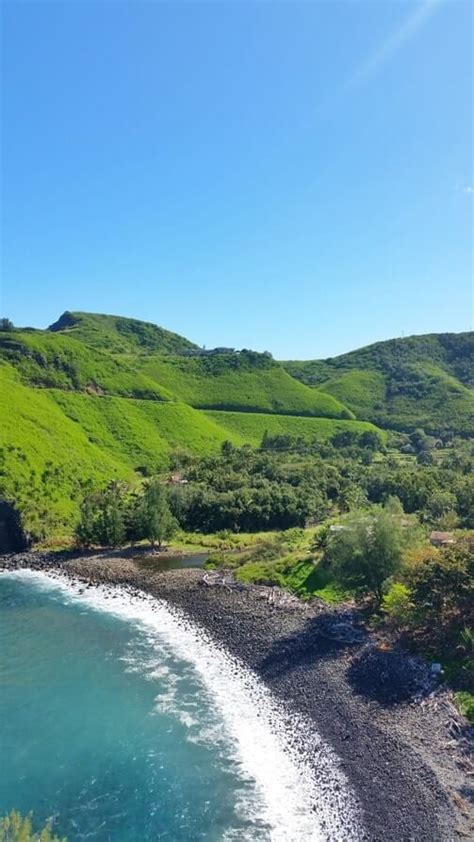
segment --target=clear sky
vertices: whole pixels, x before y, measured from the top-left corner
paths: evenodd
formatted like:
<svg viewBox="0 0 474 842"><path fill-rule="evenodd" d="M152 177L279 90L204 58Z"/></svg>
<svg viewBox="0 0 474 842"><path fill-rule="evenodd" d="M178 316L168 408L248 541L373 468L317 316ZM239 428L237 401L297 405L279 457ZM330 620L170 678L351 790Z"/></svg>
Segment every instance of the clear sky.
<svg viewBox="0 0 474 842"><path fill-rule="evenodd" d="M472 323L472 3L455 0L366 0L165 2L70 0L55 3L3 1L2 311L17 324L47 326L66 309L114 313L153 321L210 347L219 344L273 351L278 358L310 358L336 354L377 340L412 333L468 330Z"/></svg>

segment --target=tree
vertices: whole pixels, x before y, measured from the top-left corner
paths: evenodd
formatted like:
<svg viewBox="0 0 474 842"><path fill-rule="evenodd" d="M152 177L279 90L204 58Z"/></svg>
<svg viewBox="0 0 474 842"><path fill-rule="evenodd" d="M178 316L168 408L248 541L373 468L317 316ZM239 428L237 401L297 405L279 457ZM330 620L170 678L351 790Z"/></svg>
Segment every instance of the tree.
<svg viewBox="0 0 474 842"><path fill-rule="evenodd" d="M52 834L51 829L51 822L47 822L42 830L33 831L32 824L32 815L22 816L19 812L12 810L10 814L4 817L0 818L0 842L67 842L66 838L61 839L57 836Z"/></svg>
<svg viewBox="0 0 474 842"><path fill-rule="evenodd" d="M353 511L357 509L362 509L367 506L368 502L367 495L364 489L350 481L341 491L339 498L340 507L343 512Z"/></svg>
<svg viewBox="0 0 474 842"><path fill-rule="evenodd" d="M96 492L88 492L84 497L80 506L80 518L75 530L75 537L77 541L81 546L88 547L96 543L100 543L99 528L99 521L101 504L100 495Z"/></svg>
<svg viewBox="0 0 474 842"><path fill-rule="evenodd" d="M116 481L111 481L102 496L102 503L100 516L101 538L101 543L108 546L117 547L124 543L125 533L126 535L123 511L123 489L120 483Z"/></svg>
<svg viewBox="0 0 474 842"><path fill-rule="evenodd" d="M233 454L234 448L232 444L229 440L226 440L222 443L221 450L222 455L224 458L228 458Z"/></svg>
<svg viewBox="0 0 474 842"><path fill-rule="evenodd" d="M167 497L166 490L156 477L148 483L144 491L140 507L140 525L143 536L149 540L153 548L157 542L159 548L163 541L170 539L177 529L177 523L171 512Z"/></svg>
<svg viewBox="0 0 474 842"><path fill-rule="evenodd" d="M88 490L84 496L80 509L80 519L75 531L75 535L78 543L84 546L99 545L117 547L124 543L126 532L124 518L124 489L121 483L113 480L103 491Z"/></svg>
<svg viewBox="0 0 474 842"><path fill-rule="evenodd" d="M384 582L398 571L401 565L403 540L402 529L398 518L393 516L388 511L381 510L374 516L360 518L351 522L340 531L335 533L329 543L326 556L335 577L343 586L362 593L371 593L379 603L382 599Z"/></svg>
<svg viewBox="0 0 474 842"><path fill-rule="evenodd" d="M429 521L443 525L442 521L449 515L455 514L457 501L455 495L449 491L438 488L431 493L426 503L425 510Z"/></svg>
<svg viewBox="0 0 474 842"><path fill-rule="evenodd" d="M462 521L462 525L468 528L474 528L474 476L465 476L459 483L456 489L457 507L457 511Z"/></svg>
<svg viewBox="0 0 474 842"><path fill-rule="evenodd" d="M14 324L9 318L3 317L1 318L0 319L0 331L10 332L14 330Z"/></svg>
<svg viewBox="0 0 474 842"><path fill-rule="evenodd" d="M474 552L469 545L460 543L456 546L442 550L431 548L427 556L422 561L410 565L404 576L407 586L410 588L420 623L429 627L439 634L443 627L459 622L469 626L474 623L473 609L474 603Z"/></svg>

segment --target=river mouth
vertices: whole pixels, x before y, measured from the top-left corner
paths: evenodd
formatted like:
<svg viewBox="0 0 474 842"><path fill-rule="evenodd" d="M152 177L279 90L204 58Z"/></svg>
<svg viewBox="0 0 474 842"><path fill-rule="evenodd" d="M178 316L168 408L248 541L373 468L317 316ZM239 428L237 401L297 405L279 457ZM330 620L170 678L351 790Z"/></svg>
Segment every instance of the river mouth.
<svg viewBox="0 0 474 842"><path fill-rule="evenodd" d="M64 725L76 751L81 750L96 716L100 721L104 707L115 720L127 681L132 677L134 699L153 692L153 713L146 712L147 745L150 717L172 743L168 757L156 754L160 741L153 741L155 755L143 767L148 792L164 780L170 781L177 764L171 758L178 752L180 786L174 783L157 797L155 789L153 805L142 805L148 820L151 814L155 824L142 828L138 838L271 840L280 841L358 839L359 835L355 802L331 752L317 737L305 740L319 760L320 782L316 780L294 737L305 724L294 720L290 730L282 712L255 676L219 649L180 614L158 599L133 596L122 588L92 587L71 583L61 577L24 571L0 577L3 581L29 590L37 621L55 625L58 609L63 630L61 651L55 651L56 666L42 667L41 693L37 685L29 688L24 708L37 724L37 732L45 736L51 717L46 704L44 675L57 676L56 697L72 682L67 665L84 650L84 640L92 647L95 669L91 674L89 665L83 666L79 684L73 681L74 699L79 693L83 709L85 683L96 702L86 717L84 709L74 718L76 738L72 739L70 716ZM110 815L102 832L87 826L86 833L101 842L111 839L127 842L137 838L136 828L110 833ZM105 664L114 676L114 692L108 703L94 685ZM116 744L121 745L125 735L143 728L142 711L136 722L117 723ZM74 640L82 629L82 645L78 648L64 640L64 624L74 618ZM88 814L88 805L105 796L87 785L83 816ZM126 636L129 646L128 657L114 651L117 639ZM106 641L104 663L97 662L96 638ZM25 805L33 791L21 786L23 802L12 806L35 809L35 804ZM107 764L110 759L99 757L103 773L87 778L110 779ZM130 803L126 816L112 798L123 823L137 808ZM69 831L71 839L84 838L75 812L76 832ZM128 760L141 754L125 741ZM62 779L69 776L67 758L62 758ZM160 825L159 811L168 811L165 825ZM116 780L124 803L128 794L120 789L124 781ZM104 803L113 795L114 787L109 785ZM96 743L91 750L97 754L97 729L93 729ZM170 811L168 801L181 806ZM34 659L29 659L29 670L33 671ZM57 668L58 661L65 669L64 674ZM193 784L186 795L186 781ZM51 804L52 811L65 812ZM115 768L111 777L120 779ZM82 727L77 733L78 717ZM129 700L124 706L130 712Z"/></svg>

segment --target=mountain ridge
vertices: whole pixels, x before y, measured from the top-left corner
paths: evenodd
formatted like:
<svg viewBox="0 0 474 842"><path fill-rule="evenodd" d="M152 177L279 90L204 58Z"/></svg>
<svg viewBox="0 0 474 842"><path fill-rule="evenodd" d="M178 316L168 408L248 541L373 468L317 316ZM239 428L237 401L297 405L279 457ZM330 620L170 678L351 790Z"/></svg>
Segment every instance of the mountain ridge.
<svg viewBox="0 0 474 842"><path fill-rule="evenodd" d="M474 435L474 396L472 390L474 374L474 332L425 334L378 342L332 358L302 361L281 361L282 365L292 376L316 390L320 389L336 397L348 406L358 418L371 421L383 427L409 431L421 427L434 434L450 429L462 435Z"/></svg>
<svg viewBox="0 0 474 842"><path fill-rule="evenodd" d="M470 368L463 353L456 353L456 340L451 338L448 363L439 349L429 360L426 354L437 340L423 338L422 349L411 349L401 368L402 374L414 374L414 381L400 379L400 360L391 370L391 390L405 386L405 394L387 397L387 349L374 361L372 351L364 349L339 365L326 361L281 364L268 354L228 349L201 352L194 343L155 325L118 317L66 312L49 330L11 328L0 332L0 497L15 502L27 527L35 536L68 533L76 519L84 483L102 484L113 478L137 483L141 476L168 468L171 455L177 451L198 455L217 452L226 440L238 445L258 446L265 434L325 442L343 431L359 434L371 430L386 442L386 429L406 431L423 425L427 432L472 434L468 422L473 394L454 375ZM422 400L416 392L422 387L427 392ZM319 381L304 383L316 372ZM396 404L396 412L390 413L390 401Z"/></svg>

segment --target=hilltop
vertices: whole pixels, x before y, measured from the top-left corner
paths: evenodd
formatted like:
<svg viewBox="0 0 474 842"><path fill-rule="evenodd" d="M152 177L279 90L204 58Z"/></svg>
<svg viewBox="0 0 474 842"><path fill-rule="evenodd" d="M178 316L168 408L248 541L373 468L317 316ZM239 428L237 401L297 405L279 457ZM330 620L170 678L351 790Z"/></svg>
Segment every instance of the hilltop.
<svg viewBox="0 0 474 842"><path fill-rule="evenodd" d="M177 353L187 349L198 348L189 340L154 324L130 318L110 315L65 311L59 319L48 327L48 331L70 336L81 341L90 347L102 349L114 354L149 352Z"/></svg>
<svg viewBox="0 0 474 842"><path fill-rule="evenodd" d="M474 333L468 332L457 334L433 334L395 339L377 343L337 357L321 360L281 362L286 371L301 382L317 391L332 395L347 406L358 419L371 421L381 427L405 431L424 428L426 432L436 435L449 431L463 435L474 434Z"/></svg>

